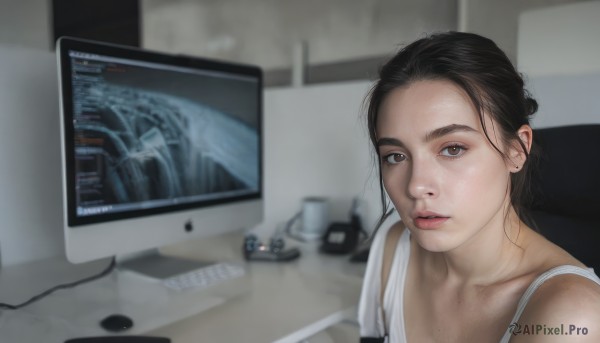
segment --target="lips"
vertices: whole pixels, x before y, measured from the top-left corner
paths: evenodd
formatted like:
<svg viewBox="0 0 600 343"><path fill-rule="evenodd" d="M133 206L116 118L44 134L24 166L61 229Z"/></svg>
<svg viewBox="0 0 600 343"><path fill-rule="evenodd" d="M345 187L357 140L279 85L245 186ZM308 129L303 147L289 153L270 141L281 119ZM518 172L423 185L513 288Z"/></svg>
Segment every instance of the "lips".
<svg viewBox="0 0 600 343"><path fill-rule="evenodd" d="M412 216L415 226L420 229L425 230L431 230L439 228L451 217L440 214L434 212L426 211L417 212Z"/></svg>

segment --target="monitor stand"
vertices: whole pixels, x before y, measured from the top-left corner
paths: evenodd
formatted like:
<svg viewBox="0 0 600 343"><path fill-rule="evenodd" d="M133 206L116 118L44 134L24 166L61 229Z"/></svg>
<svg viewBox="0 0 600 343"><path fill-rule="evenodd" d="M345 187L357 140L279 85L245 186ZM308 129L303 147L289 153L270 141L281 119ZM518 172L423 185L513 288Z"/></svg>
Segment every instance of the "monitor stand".
<svg viewBox="0 0 600 343"><path fill-rule="evenodd" d="M161 254L157 248L122 256L117 256L117 268L124 270L129 270L156 279L163 280L173 276L185 273L205 267L214 264L214 262L207 262L191 260L173 256L168 256Z"/></svg>

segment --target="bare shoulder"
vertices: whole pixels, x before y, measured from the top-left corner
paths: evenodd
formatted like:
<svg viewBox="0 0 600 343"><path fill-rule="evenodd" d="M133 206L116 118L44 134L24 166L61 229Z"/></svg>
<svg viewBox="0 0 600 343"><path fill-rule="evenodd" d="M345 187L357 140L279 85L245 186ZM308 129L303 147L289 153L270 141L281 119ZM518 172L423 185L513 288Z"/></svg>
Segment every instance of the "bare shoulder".
<svg viewBox="0 0 600 343"><path fill-rule="evenodd" d="M535 262L532 263L532 269L540 273L556 266L565 265L573 265L585 268L586 266L566 251L537 232L529 229L525 235L523 235L529 239L529 252L528 259Z"/></svg>
<svg viewBox="0 0 600 343"><path fill-rule="evenodd" d="M520 334L514 335L510 342L600 342L600 285L585 277L573 274L565 274L556 276L548 280L538 288L527 305L518 323L521 330Z"/></svg>
<svg viewBox="0 0 600 343"><path fill-rule="evenodd" d="M391 225L391 227L387 230L385 238L384 249L384 265L386 262L386 260L391 260L391 258L394 254L395 248L396 247L400 237L405 230L405 226L401 220L400 220L395 223Z"/></svg>
<svg viewBox="0 0 600 343"><path fill-rule="evenodd" d="M387 283L393 262L394 257L396 248L398 244L399 239L401 235L405 230L405 226L401 220L392 225L388 230L386 234L383 253L382 274L381 285L384 287ZM383 288L381 294L384 292Z"/></svg>

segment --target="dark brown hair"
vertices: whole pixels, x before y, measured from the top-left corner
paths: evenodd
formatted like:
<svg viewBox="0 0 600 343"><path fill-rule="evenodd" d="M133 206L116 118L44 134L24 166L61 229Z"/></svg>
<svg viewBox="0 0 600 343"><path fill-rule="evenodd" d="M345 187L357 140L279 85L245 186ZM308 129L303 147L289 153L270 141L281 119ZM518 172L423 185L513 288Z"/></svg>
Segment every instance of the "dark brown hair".
<svg viewBox="0 0 600 343"><path fill-rule="evenodd" d="M429 35L404 47L380 69L379 78L368 95L367 122L370 139L376 152L383 213L377 225L378 228L393 210L389 210L389 205L386 199L381 172L381 161L377 147L376 128L380 106L391 91L400 87L404 87L415 81L424 80L448 80L464 90L479 113L479 118L487 138L495 149L506 159L506 155L490 139L484 122L484 112L490 116L498 126L500 134L505 146L517 142L528 158L519 172L511 174L510 200L517 214L527 225L533 226L525 210L529 202L528 180L530 176L532 163L531 158L535 153L535 146L529 154L524 144L519 138L517 132L522 125L529 124L529 119L537 110L538 105L525 88L522 76L514 67L503 51L491 40L476 34L453 31Z"/></svg>

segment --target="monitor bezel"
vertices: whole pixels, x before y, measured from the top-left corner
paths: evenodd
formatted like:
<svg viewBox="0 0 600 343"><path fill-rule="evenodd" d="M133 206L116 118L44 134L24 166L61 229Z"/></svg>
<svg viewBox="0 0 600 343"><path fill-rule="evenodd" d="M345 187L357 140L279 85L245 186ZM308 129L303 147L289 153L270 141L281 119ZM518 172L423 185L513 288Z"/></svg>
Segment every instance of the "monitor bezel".
<svg viewBox="0 0 600 343"><path fill-rule="evenodd" d="M67 227L75 227L107 222L137 218L174 212L205 208L213 206L250 200L262 199L264 191L263 180L263 101L262 97L263 77L261 68L257 66L216 60L192 56L171 54L132 47L71 37L60 37L57 42L57 51L59 70L59 83L61 110L62 147L63 151L63 176L66 212ZM238 76L255 78L257 82L257 108L258 116L257 120L258 140L258 191L249 194L232 196L225 198L204 200L161 207L100 214L91 216L77 216L77 210L75 180L74 128L72 124L73 118L73 105L72 101L73 89L71 80L72 70L70 51L95 54L111 57L159 64L170 67L181 67L206 72L221 72Z"/></svg>

